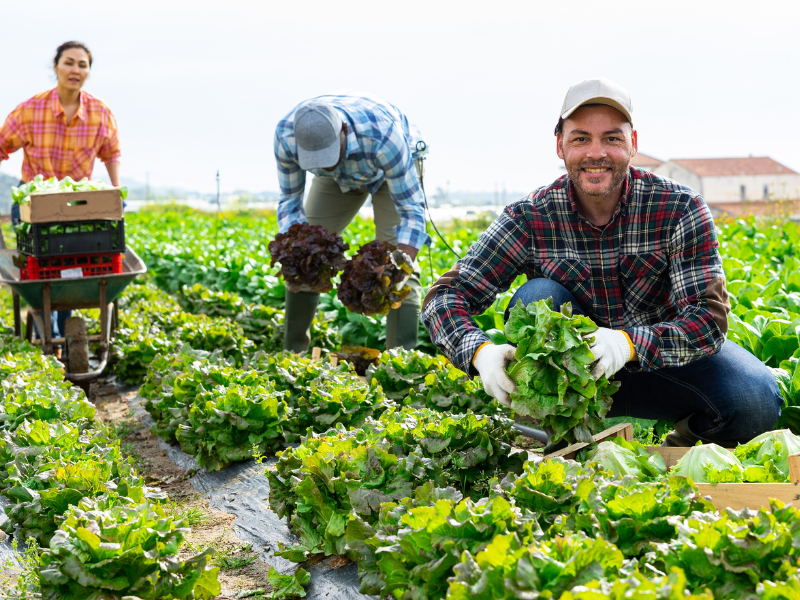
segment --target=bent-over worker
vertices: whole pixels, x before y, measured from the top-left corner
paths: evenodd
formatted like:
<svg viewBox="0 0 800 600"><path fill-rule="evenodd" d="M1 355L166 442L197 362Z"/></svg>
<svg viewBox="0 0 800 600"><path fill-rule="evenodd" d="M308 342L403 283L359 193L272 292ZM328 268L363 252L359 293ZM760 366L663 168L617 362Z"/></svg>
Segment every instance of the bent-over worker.
<svg viewBox="0 0 800 600"><path fill-rule="evenodd" d="M349 95L327 95L308 100L297 106L277 125L274 142L281 196L278 209L279 230L284 233L292 224L305 222L326 227L329 232L339 234L349 225L371 194L377 239L396 245L416 261L417 251L431 240L425 230L423 195L420 181L414 165L419 132L397 108L386 102L372 97ZM412 349L416 346L419 320L420 292L419 268L415 262L415 270L408 283L412 291L399 308L390 310L386 325L386 348L401 347ZM299 352L307 351L310 341L309 333L320 295L309 292L293 292L286 290L284 349ZM307 198L303 203L307 171L315 175Z"/></svg>
<svg viewBox="0 0 800 600"><path fill-rule="evenodd" d="M730 446L747 441L775 426L782 402L775 378L763 363L725 336L730 305L712 216L699 192L629 165L637 150L637 132L632 125L632 102L627 91L605 78L580 82L568 90L555 132L557 153L568 173L517 202L509 205L464 257L429 290L423 304L422 319L435 344L458 368L481 376L486 391L507 406L516 387L504 371L513 356L514 346L492 344L470 316L484 312L498 294L507 290L519 273L529 280L515 292L510 307L520 300L525 304L551 297L556 311L563 302L571 302L574 313L589 315L599 326L591 347L597 361L593 373L616 378L621 384L608 415L675 421L674 431L667 436L666 445L690 446L699 440Z"/></svg>

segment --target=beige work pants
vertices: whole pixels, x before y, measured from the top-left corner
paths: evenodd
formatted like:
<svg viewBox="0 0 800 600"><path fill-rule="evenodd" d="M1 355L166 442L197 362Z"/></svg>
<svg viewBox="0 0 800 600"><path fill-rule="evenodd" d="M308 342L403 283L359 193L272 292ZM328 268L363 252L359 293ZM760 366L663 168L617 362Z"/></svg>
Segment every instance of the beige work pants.
<svg viewBox="0 0 800 600"><path fill-rule="evenodd" d="M342 192L337 183L331 178L314 176L304 207L308 223L312 225L323 225L329 232L341 234L352 221L369 196L367 191L357 191ZM396 245L397 241L394 227L400 224L401 220L385 182L372 197L373 211L377 239ZM406 305L420 306L421 301L420 270L418 264L408 282L412 291L402 304Z"/></svg>

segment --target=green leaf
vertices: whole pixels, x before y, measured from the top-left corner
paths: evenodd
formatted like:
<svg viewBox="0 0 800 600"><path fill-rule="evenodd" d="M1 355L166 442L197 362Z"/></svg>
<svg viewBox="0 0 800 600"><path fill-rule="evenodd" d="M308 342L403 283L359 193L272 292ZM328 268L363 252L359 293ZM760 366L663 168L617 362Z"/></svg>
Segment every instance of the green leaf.
<svg viewBox="0 0 800 600"><path fill-rule="evenodd" d="M203 600L213 598L221 593L221 585L218 579L219 567L211 567L203 570L193 590L195 599Z"/></svg>
<svg viewBox="0 0 800 600"><path fill-rule="evenodd" d="M293 575L281 575L273 566L268 573L268 579L269 583L272 588L272 592L265 597L275 600L287 598L298 598L305 597L306 593L303 586L310 582L310 574L302 568L298 568Z"/></svg>
<svg viewBox="0 0 800 600"><path fill-rule="evenodd" d="M770 338L763 347L762 355L765 362L774 366L791 357L800 346L797 335L776 335Z"/></svg>

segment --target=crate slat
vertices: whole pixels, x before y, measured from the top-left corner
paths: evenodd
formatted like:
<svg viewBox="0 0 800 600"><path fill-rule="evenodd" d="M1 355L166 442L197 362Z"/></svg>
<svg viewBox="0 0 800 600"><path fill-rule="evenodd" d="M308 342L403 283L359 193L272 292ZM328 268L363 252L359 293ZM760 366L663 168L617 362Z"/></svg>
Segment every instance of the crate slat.
<svg viewBox="0 0 800 600"><path fill-rule="evenodd" d="M659 446L655 447L645 447L651 453L657 453L661 455L665 462L667 469L672 468L686 453L691 448L683 447L666 447Z"/></svg>
<svg viewBox="0 0 800 600"><path fill-rule="evenodd" d="M594 442L599 442L610 438L619 436L628 441L633 440L633 426L629 423L620 423L597 434L593 435ZM590 444L579 442L557 451L544 456L544 458L548 459L557 457L561 457L567 459L574 459L578 452Z"/></svg>
<svg viewBox="0 0 800 600"><path fill-rule="evenodd" d="M711 498L712 503L719 511L728 508L735 510L740 510L745 507L753 510L757 510L762 507L769 507L769 499L774 498L786 503L800 501L800 486L796 483L722 483L714 485L706 483L696 484L700 493Z"/></svg>

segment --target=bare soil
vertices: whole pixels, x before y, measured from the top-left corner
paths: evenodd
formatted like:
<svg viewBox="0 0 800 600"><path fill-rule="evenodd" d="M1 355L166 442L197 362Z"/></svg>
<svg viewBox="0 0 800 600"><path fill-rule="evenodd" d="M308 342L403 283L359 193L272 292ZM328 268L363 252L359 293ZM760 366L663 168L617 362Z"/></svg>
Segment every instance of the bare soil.
<svg viewBox="0 0 800 600"><path fill-rule="evenodd" d="M536 440L527 437L520 434L513 441L511 445L513 447L534 452L541 453L545 446L545 444ZM532 417L519 415L515 415L515 420L519 423L537 429L541 427L540 422Z"/></svg>
<svg viewBox="0 0 800 600"><path fill-rule="evenodd" d="M512 447L530 451L541 454L546 444L536 440L519 434L512 442Z"/></svg>

